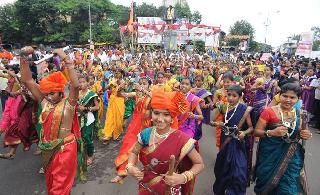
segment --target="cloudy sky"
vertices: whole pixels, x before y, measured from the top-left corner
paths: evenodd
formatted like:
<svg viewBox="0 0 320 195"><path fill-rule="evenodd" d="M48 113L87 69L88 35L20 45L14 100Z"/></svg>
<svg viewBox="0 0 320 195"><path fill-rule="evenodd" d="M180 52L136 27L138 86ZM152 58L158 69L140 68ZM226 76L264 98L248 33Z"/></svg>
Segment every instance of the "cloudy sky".
<svg viewBox="0 0 320 195"><path fill-rule="evenodd" d="M266 34L267 36L267 43L276 46L280 44L287 39L288 36L295 34L299 34L302 32L310 31L311 26L320 26L320 0L240 0L221 0L217 1L209 0L187 0L192 10L199 10L203 17L202 23L208 25L221 26L222 30L228 32L229 28L235 21L244 19L250 22L256 30L256 41L264 42ZM162 3L162 0L135 0L139 5L143 2L152 3L158 6ZM110 0L115 3L130 6L131 0ZM0 4L13 2L16 0L0 0ZM264 25L266 21L269 17L269 25L267 33Z"/></svg>

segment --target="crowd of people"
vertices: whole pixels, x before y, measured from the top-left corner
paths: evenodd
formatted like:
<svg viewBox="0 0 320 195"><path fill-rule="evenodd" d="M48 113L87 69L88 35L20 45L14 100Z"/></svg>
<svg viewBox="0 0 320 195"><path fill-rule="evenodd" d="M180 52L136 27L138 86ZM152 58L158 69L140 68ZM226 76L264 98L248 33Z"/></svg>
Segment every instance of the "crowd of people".
<svg viewBox="0 0 320 195"><path fill-rule="evenodd" d="M3 111L0 123L0 133L4 134L4 146L9 148L8 153L0 154L1 159L14 159L18 145L22 145L24 151L28 151L33 143L37 143L37 154L41 154L48 194L53 195L69 194L75 180L86 180L87 167L95 163L95 151L94 142L100 141L107 146L111 140L122 141L118 156L113 160L117 174L110 182L122 184L127 176L131 175L138 180L138 194L192 194L197 176L205 167L200 153L202 133L202 128L206 125L216 133L214 144L218 150L214 168L215 181L212 181L214 195L230 194L244 195L248 186L254 181L254 191L258 194L307 194L308 189L304 169L304 142L312 137L308 124L320 132L320 60L288 55L275 52L266 60L261 60L262 53L249 54L233 51L227 54L218 50L205 53L180 51L169 52L159 49L133 53L124 49L99 48L94 50L86 49L54 50L54 56L37 65L33 62L47 54L43 51L26 46L14 55L1 48L1 102ZM254 144L258 145L256 160L253 159ZM137 166L138 161L142 163L143 170Z"/></svg>

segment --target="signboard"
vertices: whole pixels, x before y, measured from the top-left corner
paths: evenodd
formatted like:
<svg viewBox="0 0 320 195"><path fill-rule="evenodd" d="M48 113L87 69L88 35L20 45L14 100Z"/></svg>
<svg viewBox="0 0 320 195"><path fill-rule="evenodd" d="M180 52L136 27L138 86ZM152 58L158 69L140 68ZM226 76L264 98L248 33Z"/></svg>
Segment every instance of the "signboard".
<svg viewBox="0 0 320 195"><path fill-rule="evenodd" d="M260 59L262 61L267 61L271 56L272 58L272 54L270 53L263 53L263 54Z"/></svg>
<svg viewBox="0 0 320 195"><path fill-rule="evenodd" d="M305 32L301 34L300 39L298 43L297 49L295 55L303 56L307 58L309 58L311 54L312 50L313 39L313 35L312 32Z"/></svg>

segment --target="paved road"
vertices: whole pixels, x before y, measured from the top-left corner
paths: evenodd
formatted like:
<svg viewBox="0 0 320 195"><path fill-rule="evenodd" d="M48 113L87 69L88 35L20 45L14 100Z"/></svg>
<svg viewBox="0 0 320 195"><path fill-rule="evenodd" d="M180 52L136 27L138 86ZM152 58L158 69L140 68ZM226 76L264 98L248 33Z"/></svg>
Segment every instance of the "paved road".
<svg viewBox="0 0 320 195"><path fill-rule="evenodd" d="M20 195L23 194L29 195L38 194L46 194L44 176L38 173L40 166L40 158L32 154L36 147L32 148L30 152L21 152L22 148L19 146L17 157L13 160L0 160L0 190L1 188L0 194ZM113 166L113 160L117 153L119 147L119 143L113 142L106 146L99 143L96 143L97 150L95 164L89 168L88 182L78 184L72 189L72 194L81 195L126 195L129 193L136 194L137 190L137 184L132 178L128 178L124 185L118 185L110 184L109 180L114 176L115 172ZM214 134L214 130L206 126L204 129L204 135L201 141L201 154L204 159L206 167L205 171L198 177L195 190L195 195L212 195L212 184L214 180L213 169L217 151L215 147ZM306 161L307 167L308 177L310 185L311 195L320 195L320 184L319 186L320 176L319 168L320 160L320 154L318 150L320 143L320 135L314 133L313 139L307 143ZM252 187L248 189L247 195L253 194ZM5 149L1 148L0 153L5 152Z"/></svg>

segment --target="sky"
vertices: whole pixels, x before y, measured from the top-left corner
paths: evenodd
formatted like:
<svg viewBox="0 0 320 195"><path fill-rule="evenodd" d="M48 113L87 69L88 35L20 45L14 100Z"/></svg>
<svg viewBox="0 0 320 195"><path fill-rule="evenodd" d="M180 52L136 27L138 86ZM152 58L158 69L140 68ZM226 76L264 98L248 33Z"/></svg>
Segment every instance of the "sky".
<svg viewBox="0 0 320 195"><path fill-rule="evenodd" d="M238 20L246 20L253 25L256 31L255 36L255 41L264 42L266 37L268 45L277 46L286 41L288 37L292 35L310 31L311 27L316 26L320 26L320 0L238 0L187 0L188 3L192 11L198 10L202 15L202 24L214 26L221 26L222 30L228 33L230 26ZM163 0L133 0L139 4L143 2L160 6ZM113 3L120 4L127 6L130 6L131 0L111 0ZM0 4L11 3L16 0L0 0ZM267 31L265 25L268 17L269 23Z"/></svg>

